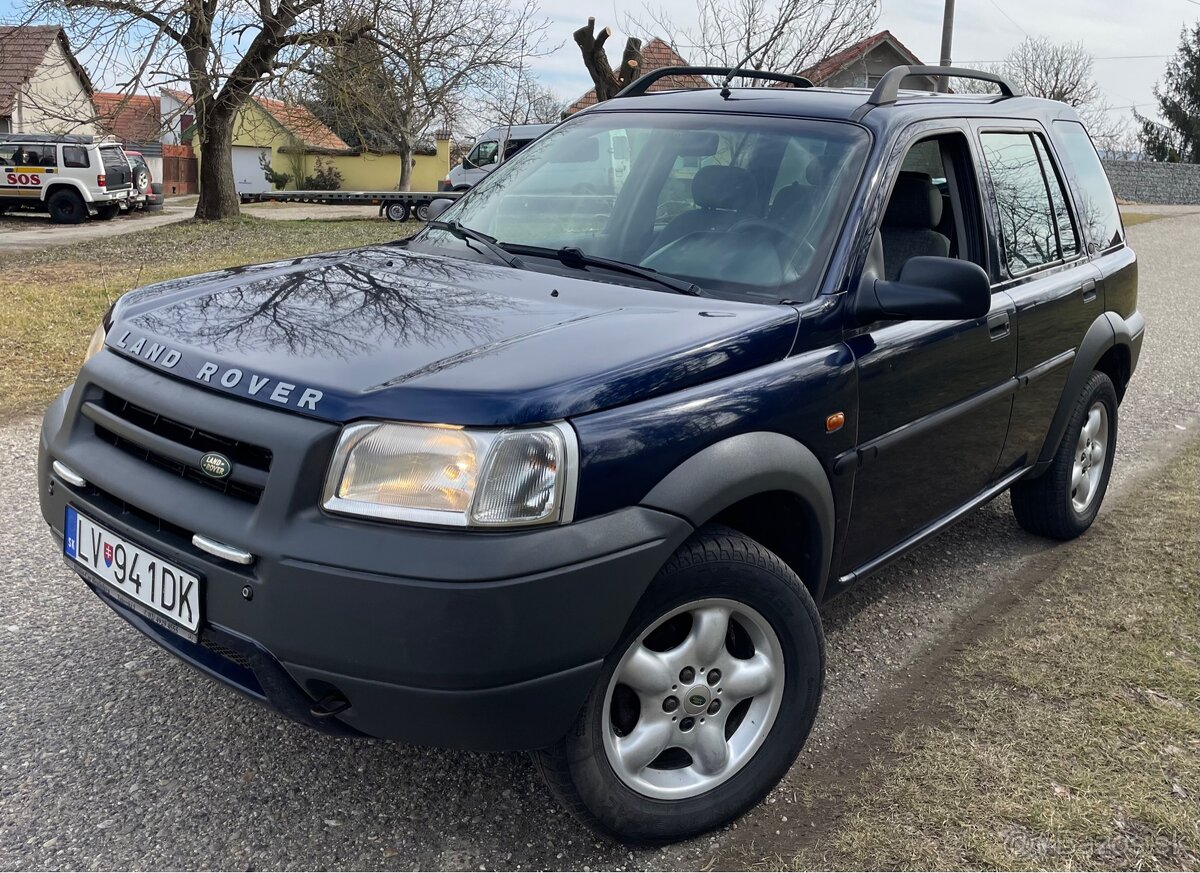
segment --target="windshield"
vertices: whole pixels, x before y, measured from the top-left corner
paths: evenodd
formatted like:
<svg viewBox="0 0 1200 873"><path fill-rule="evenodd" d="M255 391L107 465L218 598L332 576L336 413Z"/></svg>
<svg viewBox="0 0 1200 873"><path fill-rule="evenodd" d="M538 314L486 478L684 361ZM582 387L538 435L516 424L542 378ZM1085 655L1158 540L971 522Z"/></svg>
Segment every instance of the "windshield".
<svg viewBox="0 0 1200 873"><path fill-rule="evenodd" d="M575 118L523 149L515 159L495 171L441 217L513 245L542 247L553 251L572 246L587 255L642 266L698 284L704 293L770 302L810 299L815 291L868 149L868 135L855 125L828 121L722 114L596 112ZM422 247L463 255L464 243L446 231L430 229L421 237Z"/></svg>

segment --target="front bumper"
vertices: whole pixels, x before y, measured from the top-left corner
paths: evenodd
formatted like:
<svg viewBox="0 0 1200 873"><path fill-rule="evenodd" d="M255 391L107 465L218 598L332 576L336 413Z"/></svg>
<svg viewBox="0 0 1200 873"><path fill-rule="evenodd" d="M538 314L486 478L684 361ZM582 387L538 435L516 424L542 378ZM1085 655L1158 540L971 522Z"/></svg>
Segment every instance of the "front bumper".
<svg viewBox="0 0 1200 873"><path fill-rule="evenodd" d="M638 506L566 526L516 532L445 531L339 518L319 511L318 494L338 428L192 388L105 351L88 363L77 382L45 414L39 454L40 501L44 518L61 538L68 503L123 536L203 576L202 621L198 645L149 623L101 592L103 599L143 632L197 668L289 716L316 727L437 746L482 749L527 749L547 746L566 733L647 584L692 528L675 516ZM261 499L255 506L241 503L101 441L79 407L109 386L164 416L273 447L275 457ZM255 554L251 567L230 563L197 549L189 541L194 532ZM337 717L314 717L311 707L334 692L350 704ZM52 460L59 460L88 481L76 488L53 474Z"/></svg>

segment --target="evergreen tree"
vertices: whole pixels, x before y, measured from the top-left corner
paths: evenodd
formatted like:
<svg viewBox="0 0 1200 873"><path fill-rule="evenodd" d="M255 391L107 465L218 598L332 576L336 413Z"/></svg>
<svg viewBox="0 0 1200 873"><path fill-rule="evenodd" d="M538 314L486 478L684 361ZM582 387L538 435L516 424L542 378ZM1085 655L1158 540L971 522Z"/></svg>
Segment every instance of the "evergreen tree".
<svg viewBox="0 0 1200 873"><path fill-rule="evenodd" d="M1140 137L1147 156L1157 161L1200 163L1200 23L1182 31L1178 51L1168 63L1164 79L1153 90L1159 106L1159 112L1165 123L1161 123L1134 113L1140 128Z"/></svg>

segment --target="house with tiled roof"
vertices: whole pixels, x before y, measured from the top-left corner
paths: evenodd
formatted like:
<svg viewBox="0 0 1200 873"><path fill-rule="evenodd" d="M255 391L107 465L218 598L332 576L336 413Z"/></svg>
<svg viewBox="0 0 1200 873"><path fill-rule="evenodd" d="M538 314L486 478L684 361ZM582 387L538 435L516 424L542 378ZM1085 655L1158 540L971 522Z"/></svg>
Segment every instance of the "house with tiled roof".
<svg viewBox="0 0 1200 873"><path fill-rule="evenodd" d="M255 95L243 105L235 118L233 140L233 168L238 193L259 193L271 190L272 184L267 178L267 167L279 178L288 177L285 188L305 187L305 180L315 175L320 167L334 167L341 176L343 190L395 190L400 182L400 155L352 148L302 104ZM175 89L163 89L160 94L161 118L165 142L170 144L190 142L199 160L204 160L194 135L195 119L190 95ZM449 171L450 142L439 137L434 154L414 155L412 190L437 191L437 184Z"/></svg>
<svg viewBox="0 0 1200 873"><path fill-rule="evenodd" d="M65 132L93 134L95 109L92 101L93 87L89 77L72 52L66 34L60 26L0 26L0 132L24 133Z"/></svg>
<svg viewBox="0 0 1200 873"><path fill-rule="evenodd" d="M663 67L676 66L686 66L687 62L661 38L655 37L643 46L641 72L646 73ZM649 89L650 92L673 90L702 88L709 87L709 83L703 78L696 76L668 76L652 84ZM568 106L564 111L564 115L572 114L597 102L597 92L592 88Z"/></svg>
<svg viewBox="0 0 1200 873"><path fill-rule="evenodd" d="M837 87L873 87L888 70L897 65L922 65L922 61L887 29L867 37L800 73L818 86ZM935 77L912 77L904 81L904 87L920 90L936 90L936 81Z"/></svg>

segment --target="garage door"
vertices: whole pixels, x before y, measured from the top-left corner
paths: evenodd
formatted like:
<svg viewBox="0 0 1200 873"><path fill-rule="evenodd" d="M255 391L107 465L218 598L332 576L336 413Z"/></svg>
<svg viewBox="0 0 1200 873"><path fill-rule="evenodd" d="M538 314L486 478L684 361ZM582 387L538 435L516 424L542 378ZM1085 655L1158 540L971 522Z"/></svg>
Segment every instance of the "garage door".
<svg viewBox="0 0 1200 873"><path fill-rule="evenodd" d="M265 180L264 172L260 164L260 158L270 155L270 149L252 147L234 146L232 150L233 154L233 171L237 193L257 193L270 191L270 184Z"/></svg>

